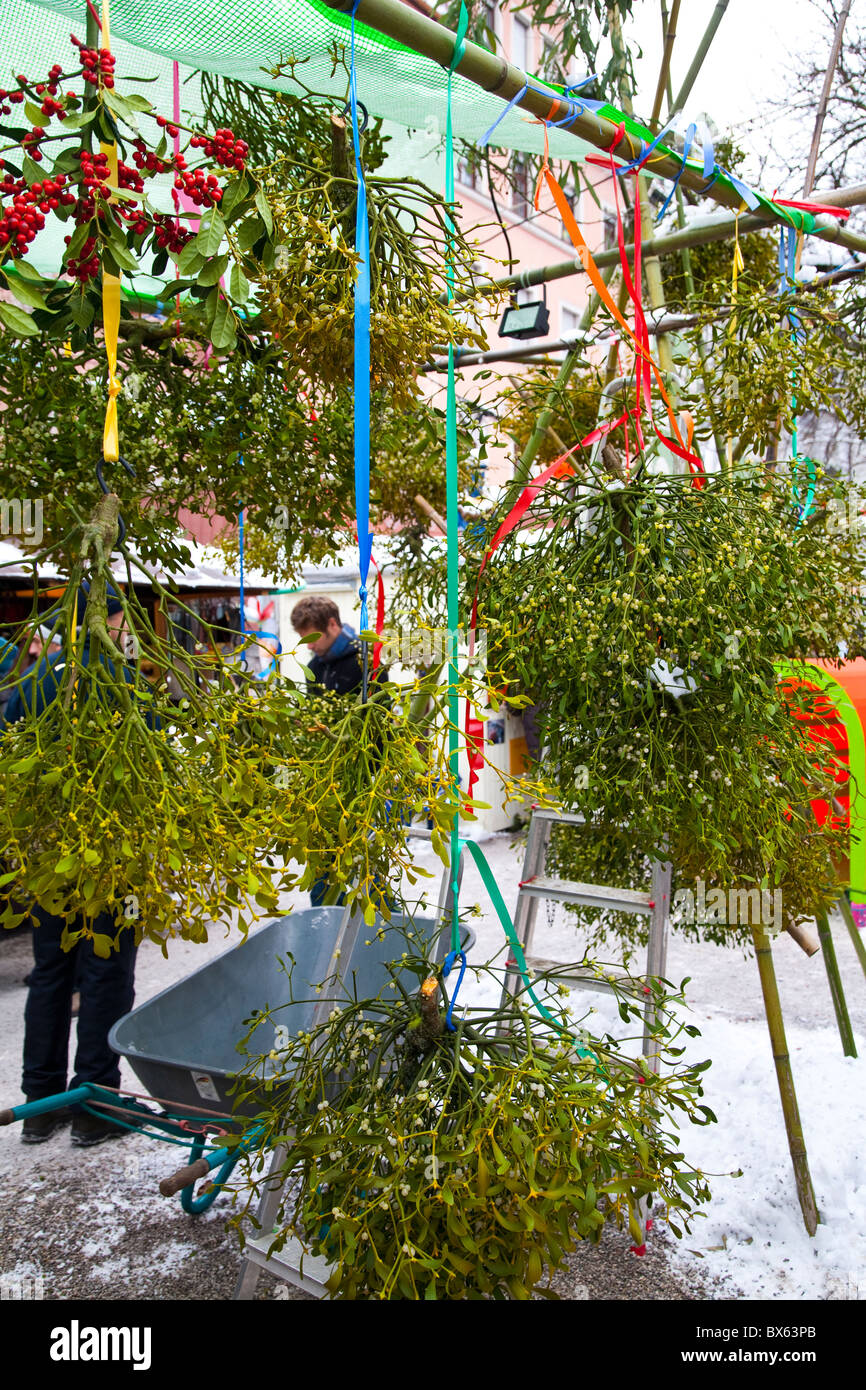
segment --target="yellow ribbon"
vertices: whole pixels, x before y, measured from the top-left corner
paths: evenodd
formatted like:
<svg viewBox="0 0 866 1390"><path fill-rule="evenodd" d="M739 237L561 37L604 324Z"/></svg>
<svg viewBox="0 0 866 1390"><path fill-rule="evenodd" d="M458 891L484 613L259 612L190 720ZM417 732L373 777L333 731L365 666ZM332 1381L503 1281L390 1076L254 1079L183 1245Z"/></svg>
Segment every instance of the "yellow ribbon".
<svg viewBox="0 0 866 1390"><path fill-rule="evenodd" d="M732 310L728 328L729 337L733 337L736 331L736 305L739 275L744 271L744 260L740 246L738 224L740 214L746 206L744 202L737 213L735 220L735 237L732 264ZM729 474L733 466L733 441L729 434L727 441L726 458Z"/></svg>
<svg viewBox="0 0 866 1390"><path fill-rule="evenodd" d="M108 396L103 437L103 455L106 462L116 462L119 457L119 443L117 398L122 388L116 373L120 315L121 289L120 277L103 272L102 283L103 326L108 366ZM101 144L101 151L108 156L110 174L109 181L114 187L118 187L118 155L116 143ZM110 50L109 0L102 0L102 47Z"/></svg>

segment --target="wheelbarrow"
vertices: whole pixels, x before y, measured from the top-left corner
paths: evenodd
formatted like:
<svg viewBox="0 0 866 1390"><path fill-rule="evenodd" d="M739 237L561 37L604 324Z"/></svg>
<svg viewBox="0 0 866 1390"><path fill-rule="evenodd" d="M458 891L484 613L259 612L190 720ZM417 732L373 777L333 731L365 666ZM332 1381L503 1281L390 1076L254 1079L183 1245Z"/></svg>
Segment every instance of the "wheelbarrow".
<svg viewBox="0 0 866 1390"><path fill-rule="evenodd" d="M0 1112L0 1125L74 1104L136 1132L190 1146L190 1162L159 1184L164 1196L180 1193L182 1208L193 1216L209 1209L242 1153L256 1148L257 1126L243 1127L253 1112L235 1105L232 1091L241 1060L237 1047L254 1012L280 1006L278 1035L257 1047L265 1053L275 1040L313 1029L341 996L344 984L359 998L375 997L391 978L386 966L396 953L389 925L378 919L372 928L344 907L303 908L272 922L118 1020L108 1036L112 1049L127 1060L149 1095L129 1099L111 1088L90 1084ZM401 928L427 950L430 960L442 961L448 946L448 932L440 927L438 917L405 918L395 914L390 925ZM208 1147L209 1143L229 1132L242 1132L240 1145ZM194 1196L194 1183L217 1169L206 1191ZM154 1098L163 1108L159 1116L138 1102ZM291 986L282 961L294 961ZM473 934L464 928L464 948L470 947ZM297 1001L285 1004L290 993Z"/></svg>

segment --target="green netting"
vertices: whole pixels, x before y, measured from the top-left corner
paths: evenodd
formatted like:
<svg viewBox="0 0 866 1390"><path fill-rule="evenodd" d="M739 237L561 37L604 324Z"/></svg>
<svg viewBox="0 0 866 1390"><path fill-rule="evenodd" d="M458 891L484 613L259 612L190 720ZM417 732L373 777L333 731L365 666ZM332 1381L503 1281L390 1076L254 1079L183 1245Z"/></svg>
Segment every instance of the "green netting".
<svg viewBox="0 0 866 1390"><path fill-rule="evenodd" d="M332 72L332 45L348 46L349 21L315 0L145 0L112 0L110 16L112 40L121 87L127 71L160 79L145 90L162 110L170 110L170 63L176 59L188 70L202 70L289 92L300 90L290 79L272 79L264 70L291 56L303 61L302 76L306 86L342 99L346 86L345 71ZM355 34L359 97L371 113L408 128L444 132L447 75L439 65L359 23ZM86 19L85 0L2 0L4 56L13 71L37 70L40 58L59 59L72 27L83 38ZM503 112L503 101L456 75L453 87L453 123L456 136L477 142ZM516 108L498 126L492 143L502 148L542 153L543 129ZM550 131L551 154L580 160L590 147L565 131ZM185 109L196 109L188 87L183 102ZM550 84L533 79L542 88Z"/></svg>

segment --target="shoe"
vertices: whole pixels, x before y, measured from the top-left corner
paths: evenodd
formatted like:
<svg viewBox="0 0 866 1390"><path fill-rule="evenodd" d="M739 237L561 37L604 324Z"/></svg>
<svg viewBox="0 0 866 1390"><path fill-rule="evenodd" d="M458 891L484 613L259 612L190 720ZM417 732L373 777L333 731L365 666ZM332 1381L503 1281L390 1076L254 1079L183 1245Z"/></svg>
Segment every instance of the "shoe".
<svg viewBox="0 0 866 1390"><path fill-rule="evenodd" d="M71 1142L73 1147L91 1147L112 1139L124 1138L130 1131L99 1116L84 1112L76 1114L72 1118Z"/></svg>
<svg viewBox="0 0 866 1390"><path fill-rule="evenodd" d="M70 1123L72 1114L68 1107L27 1118L23 1121L21 1133L21 1141L26 1144L38 1144L46 1141L61 1128Z"/></svg>
<svg viewBox="0 0 866 1390"><path fill-rule="evenodd" d="M131 1132L125 1125L133 1126L135 1130L145 1126L153 1113L149 1108L137 1102L135 1106L119 1097L118 1104L129 1110L129 1114L118 1117L123 1123L115 1123L110 1119L86 1112L81 1112L72 1116L71 1142L74 1147L90 1147L112 1139L123 1138Z"/></svg>

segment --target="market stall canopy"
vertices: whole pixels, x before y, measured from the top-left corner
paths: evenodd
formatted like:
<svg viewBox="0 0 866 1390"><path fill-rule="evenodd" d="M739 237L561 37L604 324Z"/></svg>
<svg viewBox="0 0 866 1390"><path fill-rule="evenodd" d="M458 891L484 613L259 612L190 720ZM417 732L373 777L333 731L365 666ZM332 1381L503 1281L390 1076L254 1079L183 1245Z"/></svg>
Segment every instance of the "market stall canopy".
<svg viewBox="0 0 866 1390"><path fill-rule="evenodd" d="M183 543L191 554L191 564L170 572L157 565L145 565L137 559L134 546L128 546L135 583L148 588L151 577L168 588L175 587L182 592L199 591L239 592L240 578L226 569L216 551L183 538ZM33 561L28 556L27 550L5 541L0 541L0 585L25 580L32 582L34 575ZM279 587L274 579L260 571L244 568L244 593L270 592ZM64 582L66 574L51 561L41 561L38 566L38 580L43 583ZM120 556L114 556L111 571L120 585L128 582L126 561Z"/></svg>

